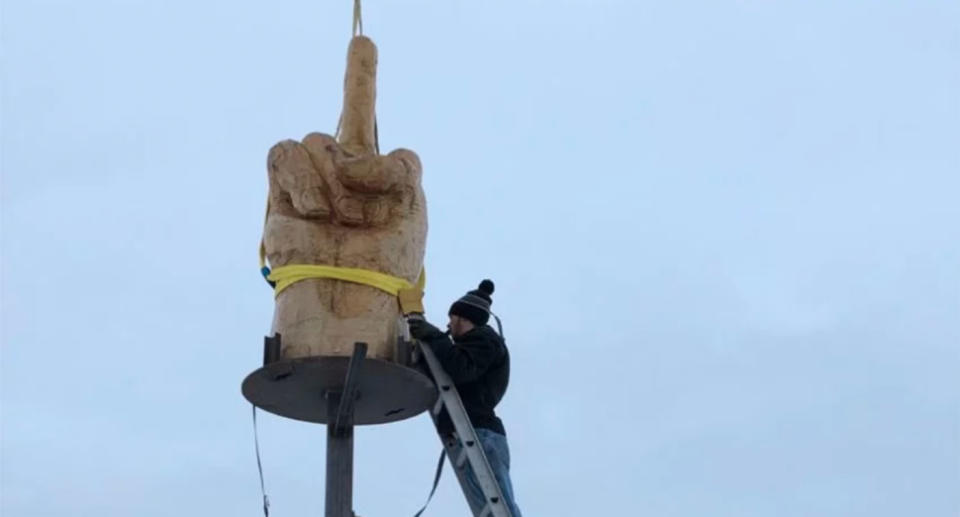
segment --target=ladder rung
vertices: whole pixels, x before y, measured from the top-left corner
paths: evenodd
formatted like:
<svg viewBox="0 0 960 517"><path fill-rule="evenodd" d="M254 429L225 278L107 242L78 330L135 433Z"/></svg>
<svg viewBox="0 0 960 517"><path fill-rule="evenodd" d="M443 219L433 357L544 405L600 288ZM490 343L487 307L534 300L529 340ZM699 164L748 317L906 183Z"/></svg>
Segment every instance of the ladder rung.
<svg viewBox="0 0 960 517"><path fill-rule="evenodd" d="M468 457L467 448L475 446L475 442L471 440L461 442L461 450L459 455L456 461L456 468L462 468L464 464L466 464L469 458Z"/></svg>
<svg viewBox="0 0 960 517"><path fill-rule="evenodd" d="M499 503L499 497L490 497L488 503L484 507L480 514L480 517L484 517L488 515L493 515L494 511L494 507Z"/></svg>
<svg viewBox="0 0 960 517"><path fill-rule="evenodd" d="M438 397L437 401L432 410L432 413L434 417L438 417L443 408L444 404L442 397Z"/></svg>

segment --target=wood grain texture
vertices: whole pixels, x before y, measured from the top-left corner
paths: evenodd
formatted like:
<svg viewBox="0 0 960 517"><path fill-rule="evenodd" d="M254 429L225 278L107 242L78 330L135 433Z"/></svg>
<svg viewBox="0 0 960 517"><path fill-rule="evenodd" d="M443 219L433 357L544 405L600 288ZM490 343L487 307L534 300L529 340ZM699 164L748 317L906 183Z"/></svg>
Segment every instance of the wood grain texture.
<svg viewBox="0 0 960 517"><path fill-rule="evenodd" d="M375 106L377 50L371 39L359 35L350 42L339 141L328 134L311 133L301 141L288 140L278 143L268 152L269 204L264 240L270 264L275 267L293 264L319 264L368 269L398 276L414 283L422 270L427 231L426 201L421 185L421 163L416 153L402 148L381 156L375 152ZM392 360L400 312L396 298L372 287L328 279L314 279L299 282L282 291L276 300L273 330L283 335L282 358L349 355L356 340L369 343L369 357Z"/></svg>

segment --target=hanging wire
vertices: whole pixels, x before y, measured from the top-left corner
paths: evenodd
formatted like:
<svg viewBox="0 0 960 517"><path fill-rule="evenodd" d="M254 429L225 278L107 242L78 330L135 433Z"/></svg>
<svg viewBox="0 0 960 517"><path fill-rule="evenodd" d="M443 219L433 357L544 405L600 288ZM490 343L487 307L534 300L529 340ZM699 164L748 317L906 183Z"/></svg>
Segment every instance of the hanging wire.
<svg viewBox="0 0 960 517"><path fill-rule="evenodd" d="M265 488L265 484L260 452L257 428L256 411L256 406L252 405L253 426L255 443L256 458L260 481L262 497L263 499L263 511L265 517L269 517L269 511L270 503Z"/></svg>
<svg viewBox="0 0 960 517"><path fill-rule="evenodd" d="M363 33L363 27L361 9L361 0L354 0L353 19L353 36L362 35Z"/></svg>

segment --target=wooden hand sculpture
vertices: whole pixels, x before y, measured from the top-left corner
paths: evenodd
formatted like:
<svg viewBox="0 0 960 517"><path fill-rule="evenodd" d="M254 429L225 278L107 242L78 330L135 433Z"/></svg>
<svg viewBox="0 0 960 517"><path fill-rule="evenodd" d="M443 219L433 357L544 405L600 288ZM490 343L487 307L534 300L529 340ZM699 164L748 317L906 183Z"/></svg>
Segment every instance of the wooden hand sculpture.
<svg viewBox="0 0 960 517"><path fill-rule="evenodd" d="M402 148L380 156L377 151L375 106L377 50L371 39L358 35L350 42L344 89L344 103L339 139L320 133L310 133L301 142L287 140L274 145L268 156L269 208L263 237L267 255L273 267L297 264L314 264L364 269L389 274L415 283L422 270L427 230L425 197L421 187L421 164L416 153ZM369 345L368 357L392 360L400 313L396 297L370 286L338 280L318 278L299 281L278 293L272 330L282 335L281 357L287 359L316 356L343 356L351 354L354 342L363 341Z"/></svg>

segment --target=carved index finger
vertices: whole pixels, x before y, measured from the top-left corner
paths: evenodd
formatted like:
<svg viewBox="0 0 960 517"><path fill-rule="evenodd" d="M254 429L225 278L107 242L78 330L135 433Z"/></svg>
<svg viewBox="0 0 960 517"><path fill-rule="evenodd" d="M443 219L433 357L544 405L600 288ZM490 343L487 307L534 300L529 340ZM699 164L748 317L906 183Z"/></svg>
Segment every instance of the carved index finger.
<svg viewBox="0 0 960 517"><path fill-rule="evenodd" d="M341 123L338 141L347 152L358 155L367 155L376 153L375 117L377 48L371 39L364 36L356 36L351 40L348 50L347 68L345 77L343 109L341 117Z"/></svg>

